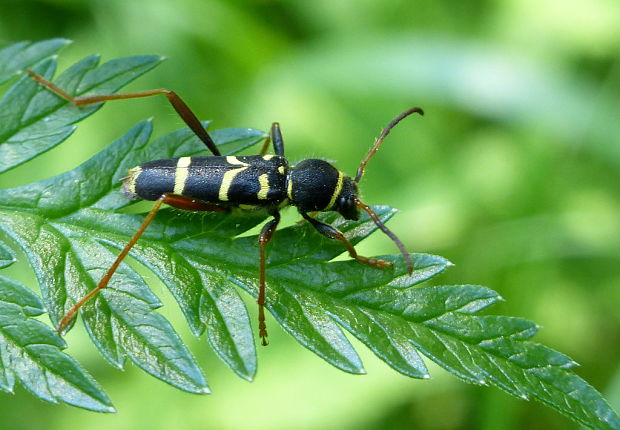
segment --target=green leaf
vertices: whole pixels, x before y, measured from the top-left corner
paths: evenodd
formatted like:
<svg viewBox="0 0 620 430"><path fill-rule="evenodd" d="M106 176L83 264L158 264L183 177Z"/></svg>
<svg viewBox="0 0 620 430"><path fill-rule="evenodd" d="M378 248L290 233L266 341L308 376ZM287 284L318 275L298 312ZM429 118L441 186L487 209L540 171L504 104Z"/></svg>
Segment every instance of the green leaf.
<svg viewBox="0 0 620 430"><path fill-rule="evenodd" d="M34 269L41 286L42 293L52 320L56 324L71 305L93 288L116 256L107 249L106 244L123 245L118 234L131 234L140 222L139 215L115 214L94 208L112 190L118 194L118 180L128 168L118 168L136 165L141 151L149 151L145 146L153 129L148 121L135 127L121 139L97 156L67 174L22 187L0 191L1 204L0 215L4 221L3 230L21 246ZM158 299L150 292L141 278L127 266L123 265L106 291L84 307L83 317L90 335L104 356L115 366L122 367L126 357L151 374L182 389L193 392L207 392L206 382L192 356L167 321L153 310L160 306ZM187 231L183 228L178 233L176 225L170 225L170 233L177 236ZM247 130L238 139L247 140ZM111 180L100 181L100 175ZM107 199L104 204L110 205L113 200ZM170 224L176 224L175 219L169 219ZM175 133L183 141L182 133Z"/></svg>
<svg viewBox="0 0 620 430"><path fill-rule="evenodd" d="M380 257L394 263L393 269L380 270L351 261L329 261L344 252L340 242L326 239L305 222L278 231L267 249L267 308L287 332L326 361L347 372L364 373L363 364L346 335L348 331L396 371L413 378L429 378L422 354L468 383L494 385L516 397L538 400L592 428L620 428L620 420L599 393L573 372L574 362L564 355L530 340L539 327L521 318L477 314L502 299L495 291L477 285L427 286L419 285L451 266L443 257L414 253L414 272L410 276L400 254ZM143 121L99 154L72 171L44 181L0 191L0 229L25 253L39 281L45 306L54 325L74 303L94 287L145 218L143 214L127 213L129 202L119 192L119 182L129 168L147 160L204 153L204 145L185 128L151 141L152 124ZM257 371L254 332L238 287L257 296L258 255L257 236L240 236L265 219L265 214L241 212L197 214L162 209L129 255L160 278L177 301L194 335L204 335L221 359L240 376L250 381ZM153 375L186 391L206 392L206 384L196 363L169 323L154 310L161 304L129 264L122 264L107 288L82 308L81 314L88 333L107 360L120 368L127 357ZM233 153L265 139L264 133L244 128L211 132L222 153ZM357 221L346 221L331 212L318 217L342 230L352 243L358 243L378 227L366 216ZM373 207L384 223L396 212L387 206ZM65 88L78 86L71 80L63 84Z"/></svg>
<svg viewBox="0 0 620 430"><path fill-rule="evenodd" d="M0 84L4 83L13 76L21 72L26 68L50 56L69 43L66 39L57 38L34 43L23 41L6 47L0 50Z"/></svg>
<svg viewBox="0 0 620 430"><path fill-rule="evenodd" d="M6 247L3 243L0 242L0 269L6 267L7 267L14 263L16 260L10 249Z"/></svg>
<svg viewBox="0 0 620 430"><path fill-rule="evenodd" d="M111 402L94 380L79 365L75 360L60 350L66 347L64 341L53 331L42 323L31 318L44 312L38 297L24 286L0 275L0 390L12 392L17 379L28 390L41 399L54 403L62 402L99 412L114 412Z"/></svg>

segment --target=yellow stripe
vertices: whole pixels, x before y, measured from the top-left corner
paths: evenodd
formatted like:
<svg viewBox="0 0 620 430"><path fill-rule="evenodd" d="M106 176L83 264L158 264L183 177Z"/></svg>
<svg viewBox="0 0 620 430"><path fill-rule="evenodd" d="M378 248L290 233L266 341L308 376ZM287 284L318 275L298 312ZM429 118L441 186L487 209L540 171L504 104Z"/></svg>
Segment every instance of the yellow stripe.
<svg viewBox="0 0 620 430"><path fill-rule="evenodd" d="M247 165L246 167L242 167L237 169L228 170L224 173L220 187L218 197L220 201L228 201L228 192L234 178L241 172L247 169ZM229 158L236 158L234 157L226 157Z"/></svg>
<svg viewBox="0 0 620 430"><path fill-rule="evenodd" d="M136 193L136 183L138 178L142 171L141 166L137 166L129 170L129 175L128 182L126 187L126 191L130 194L135 195Z"/></svg>
<svg viewBox="0 0 620 430"><path fill-rule="evenodd" d="M233 180L236 176L236 175L245 170L249 167L249 164L240 161L237 157L233 156L226 156L226 160L229 164L243 166L239 168L226 171L223 176L218 195L219 201L228 201L228 192Z"/></svg>
<svg viewBox="0 0 620 430"><path fill-rule="evenodd" d="M191 163L191 157L182 157L178 159L177 166L175 172L175 181L174 186L173 193L179 195L183 195L184 190L187 179L189 175L189 170L188 168Z"/></svg>
<svg viewBox="0 0 620 430"><path fill-rule="evenodd" d="M263 158L263 159L267 161L273 158L275 156L271 154L266 154L268 155L264 155Z"/></svg>
<svg viewBox="0 0 620 430"><path fill-rule="evenodd" d="M289 178L287 186L287 194L289 199L292 200L293 200L292 194L292 190L293 182L292 178Z"/></svg>
<svg viewBox="0 0 620 430"><path fill-rule="evenodd" d="M234 156L226 156L226 160L229 164L245 166L249 166L248 164L241 161L236 157Z"/></svg>
<svg viewBox="0 0 620 430"><path fill-rule="evenodd" d="M344 176L342 172L338 170L338 177L336 186L329 203L328 204L325 209L332 209L342 189Z"/></svg>
<svg viewBox="0 0 620 430"><path fill-rule="evenodd" d="M270 189L269 184L268 175L266 174L261 174L258 179L260 185L260 189L257 194L257 198L260 200L264 200L267 199L267 195Z"/></svg>
<svg viewBox="0 0 620 430"><path fill-rule="evenodd" d="M285 170L284 166L279 166L278 168L278 172L283 175L285 174Z"/></svg>

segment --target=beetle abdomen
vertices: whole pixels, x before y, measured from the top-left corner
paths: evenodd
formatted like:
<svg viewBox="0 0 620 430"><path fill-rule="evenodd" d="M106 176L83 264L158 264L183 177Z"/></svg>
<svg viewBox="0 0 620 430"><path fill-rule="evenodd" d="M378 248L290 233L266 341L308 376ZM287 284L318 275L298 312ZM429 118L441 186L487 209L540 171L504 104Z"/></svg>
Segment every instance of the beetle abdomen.
<svg viewBox="0 0 620 430"><path fill-rule="evenodd" d="M157 160L145 163L130 170L129 175L124 181L123 190L131 198L139 198L147 200L157 200L162 194L170 193L192 198L211 203L222 203L228 205L255 205L264 206L277 205L286 199L286 179L288 171L287 161L284 157L269 155L263 156L215 156L185 157Z"/></svg>

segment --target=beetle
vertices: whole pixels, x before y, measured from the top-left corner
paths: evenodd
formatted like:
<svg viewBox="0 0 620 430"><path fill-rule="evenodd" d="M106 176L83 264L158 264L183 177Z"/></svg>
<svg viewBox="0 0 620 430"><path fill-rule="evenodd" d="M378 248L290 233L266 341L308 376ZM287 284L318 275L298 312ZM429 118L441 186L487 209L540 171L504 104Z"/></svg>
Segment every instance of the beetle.
<svg viewBox="0 0 620 430"><path fill-rule="evenodd" d="M165 95L175 110L187 125L214 155L163 159L145 162L131 169L122 184L121 190L128 198L156 201L152 209L96 287L70 308L60 321L56 332L62 333L84 304L107 286L112 276L164 203L175 208L190 211L228 212L235 207L243 211L265 210L271 218L263 227L258 237L259 253L259 288L257 300L258 306L259 336L263 345L268 345L264 311L265 297L265 248L272 238L281 218L280 210L288 206L295 206L303 218L325 237L341 241L351 257L360 262L381 269L392 267L391 262L359 255L354 247L338 229L313 217L310 213L335 210L346 219L358 220L363 209L380 229L393 240L405 259L409 274L413 273L413 262L402 242L380 220L370 207L359 199L358 185L364 174L367 163L374 156L392 128L412 113L425 114L421 108L413 107L400 114L385 127L359 166L353 179L328 162L320 159L306 159L292 166L284 156L284 144L279 123L274 122L259 154L246 156L222 156L211 137L187 104L173 91L164 88L139 92L76 97L70 95L50 81L30 69L25 71L39 84L76 106L84 106L105 101ZM275 154L266 154L271 142Z"/></svg>

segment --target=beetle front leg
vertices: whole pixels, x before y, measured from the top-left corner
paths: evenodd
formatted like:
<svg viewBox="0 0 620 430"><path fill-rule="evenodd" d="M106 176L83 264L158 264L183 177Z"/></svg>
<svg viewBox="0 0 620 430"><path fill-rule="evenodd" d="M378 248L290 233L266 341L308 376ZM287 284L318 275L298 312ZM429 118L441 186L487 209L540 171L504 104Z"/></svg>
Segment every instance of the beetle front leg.
<svg viewBox="0 0 620 430"><path fill-rule="evenodd" d="M344 234L334 227L330 225L317 220L308 215L307 213L301 212L302 217L309 221L317 231L326 237L332 239L340 240L344 245L349 253L350 256L361 263L382 269L385 269L389 267L393 267L392 263L387 261L375 258L360 256L355 249L352 243L344 237Z"/></svg>
<svg viewBox="0 0 620 430"><path fill-rule="evenodd" d="M259 290L257 300L259 308L259 336L264 347L268 344L267 337L268 337L266 327L264 311L265 295L265 247L269 242L273 236L280 220L280 216L279 212L275 212L272 214L274 218L264 225L259 236L259 251L260 255L259 260Z"/></svg>

